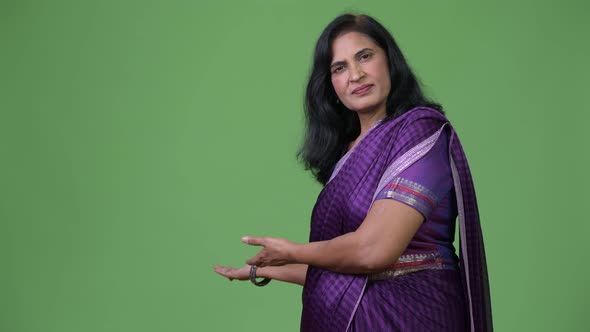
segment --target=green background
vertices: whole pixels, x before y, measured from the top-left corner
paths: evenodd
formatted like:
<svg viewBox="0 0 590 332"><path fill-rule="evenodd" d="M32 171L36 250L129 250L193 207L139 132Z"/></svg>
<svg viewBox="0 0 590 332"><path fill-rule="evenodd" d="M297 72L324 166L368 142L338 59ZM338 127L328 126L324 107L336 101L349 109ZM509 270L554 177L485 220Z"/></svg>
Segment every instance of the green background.
<svg viewBox="0 0 590 332"><path fill-rule="evenodd" d="M0 332L130 331L297 331L301 306L300 286L273 282L265 288L225 280L212 271L213 264L240 265L257 251L240 243L241 235L279 236L302 242L307 239L310 213L320 188L295 159L303 131L302 100L314 44L325 24L348 9L373 15L392 32L431 97L443 104L462 139L474 174L487 250L495 326L498 331L583 331L590 323L588 273L588 176L587 101L590 49L588 42L590 5L582 1L496 1L492 3L441 1L34 1L0 0Z"/></svg>

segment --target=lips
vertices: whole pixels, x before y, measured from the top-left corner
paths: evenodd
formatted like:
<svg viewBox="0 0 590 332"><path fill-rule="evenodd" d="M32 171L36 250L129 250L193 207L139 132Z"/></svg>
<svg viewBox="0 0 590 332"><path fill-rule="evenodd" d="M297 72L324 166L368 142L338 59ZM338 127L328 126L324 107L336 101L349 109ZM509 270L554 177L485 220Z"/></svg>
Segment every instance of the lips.
<svg viewBox="0 0 590 332"><path fill-rule="evenodd" d="M352 91L352 94L359 94L367 92L373 85L369 84L365 84L367 85L363 85L357 88Z"/></svg>

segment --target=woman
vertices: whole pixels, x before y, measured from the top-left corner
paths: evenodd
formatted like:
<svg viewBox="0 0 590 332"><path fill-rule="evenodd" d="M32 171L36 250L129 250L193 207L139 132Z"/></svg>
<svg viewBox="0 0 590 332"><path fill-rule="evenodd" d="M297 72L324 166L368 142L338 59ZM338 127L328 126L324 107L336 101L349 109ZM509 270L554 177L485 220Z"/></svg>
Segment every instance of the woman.
<svg viewBox="0 0 590 332"><path fill-rule="evenodd" d="M216 266L215 271L229 279L250 280L257 284L256 276L304 285L301 331L492 331L491 314L485 256L474 189L466 159L457 136L439 106L428 101L393 38L385 28L369 16L346 14L338 17L325 28L316 45L313 66L306 94L307 133L300 155L306 166L324 186L313 209L309 243L301 244L278 238L262 237L243 237L244 243L264 247L240 269ZM453 244L456 216L460 221L461 260L456 256Z"/></svg>

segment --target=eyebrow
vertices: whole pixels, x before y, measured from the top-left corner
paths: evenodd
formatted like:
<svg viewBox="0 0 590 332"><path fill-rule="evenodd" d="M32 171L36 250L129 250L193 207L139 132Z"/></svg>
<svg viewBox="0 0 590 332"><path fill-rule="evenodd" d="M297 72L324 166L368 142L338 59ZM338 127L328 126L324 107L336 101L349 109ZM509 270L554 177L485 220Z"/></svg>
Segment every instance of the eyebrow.
<svg viewBox="0 0 590 332"><path fill-rule="evenodd" d="M367 51L374 51L373 49L369 48L364 48L356 52L354 56L357 57L361 54ZM330 68L333 68L334 66L341 65L345 65L346 63L346 61L341 60L335 62L330 65Z"/></svg>

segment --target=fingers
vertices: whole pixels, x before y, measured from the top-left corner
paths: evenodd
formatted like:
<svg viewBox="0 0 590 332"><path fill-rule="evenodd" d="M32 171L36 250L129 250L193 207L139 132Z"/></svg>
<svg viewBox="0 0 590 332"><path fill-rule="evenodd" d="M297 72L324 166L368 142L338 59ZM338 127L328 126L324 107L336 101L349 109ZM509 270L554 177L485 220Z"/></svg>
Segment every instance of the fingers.
<svg viewBox="0 0 590 332"><path fill-rule="evenodd" d="M265 237L245 236L243 237L242 238L242 242L246 243L246 244L258 246L262 246L266 245L267 240Z"/></svg>
<svg viewBox="0 0 590 332"><path fill-rule="evenodd" d="M232 280L236 278L236 269L231 267L220 266L216 265L215 267L214 265L214 271L219 274L229 279L229 281L234 281Z"/></svg>
<svg viewBox="0 0 590 332"><path fill-rule="evenodd" d="M261 267L265 266L259 254L251 258L246 261L246 264L251 265L255 265L259 267Z"/></svg>
<svg viewBox="0 0 590 332"><path fill-rule="evenodd" d="M266 249L262 249L261 251L257 253L254 257L251 258L246 261L246 264L251 265L255 265L259 267L262 267L270 265L269 257L268 253Z"/></svg>
<svg viewBox="0 0 590 332"><path fill-rule="evenodd" d="M214 267L214 271L219 274L225 277L229 277L230 271L231 271L229 267L215 265Z"/></svg>

